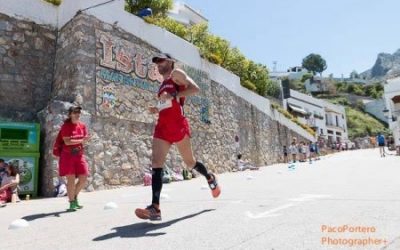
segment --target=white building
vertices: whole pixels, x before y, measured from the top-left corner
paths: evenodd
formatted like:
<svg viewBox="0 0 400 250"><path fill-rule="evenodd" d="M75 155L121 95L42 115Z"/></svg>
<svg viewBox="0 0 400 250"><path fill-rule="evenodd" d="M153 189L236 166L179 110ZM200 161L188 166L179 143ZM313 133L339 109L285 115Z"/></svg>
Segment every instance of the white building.
<svg viewBox="0 0 400 250"><path fill-rule="evenodd" d="M348 136L347 121L345 109L342 105L335 105L326 101L322 101L324 102L325 116L325 121L327 133L326 136L328 143L337 142L344 142L348 140Z"/></svg>
<svg viewBox="0 0 400 250"><path fill-rule="evenodd" d="M316 131L318 136L324 138L328 143L328 145L334 142L344 142L348 141L347 122L345 110L343 106L335 105L323 100L315 98L309 95L304 94L290 89L290 97L283 101L284 108L297 117L299 121L311 127Z"/></svg>
<svg viewBox="0 0 400 250"><path fill-rule="evenodd" d="M200 12L193 9L188 5L184 3L176 2L174 5L173 9L168 12L168 16L178 22L186 26L192 26L196 24L204 23L208 23L208 19L203 16Z"/></svg>
<svg viewBox="0 0 400 250"><path fill-rule="evenodd" d="M291 67L286 71L269 72L269 77L272 79L278 79L287 78L290 80L300 80L304 74L308 72L307 70L299 66L294 66L296 67Z"/></svg>
<svg viewBox="0 0 400 250"><path fill-rule="evenodd" d="M384 86L384 96L386 108L385 110L385 114L388 118L388 122L390 130L392 131L395 142L396 147L400 147L400 77L387 80Z"/></svg>
<svg viewBox="0 0 400 250"><path fill-rule="evenodd" d="M369 100L365 100L363 101L364 105L364 109L365 111L378 119L383 122L388 123L388 118L386 117L385 116L383 112L382 112L386 107L385 99L384 98L380 99L371 101Z"/></svg>
<svg viewBox="0 0 400 250"><path fill-rule="evenodd" d="M313 76L313 78L309 79L307 79L304 83L306 90L309 93L317 93L324 92L328 91L328 86L322 77L317 76Z"/></svg>

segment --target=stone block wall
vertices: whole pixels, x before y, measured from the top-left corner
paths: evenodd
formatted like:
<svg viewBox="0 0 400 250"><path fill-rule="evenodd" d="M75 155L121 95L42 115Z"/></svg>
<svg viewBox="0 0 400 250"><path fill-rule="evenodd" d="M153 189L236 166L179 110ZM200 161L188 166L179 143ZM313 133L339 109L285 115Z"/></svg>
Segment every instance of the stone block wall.
<svg viewBox="0 0 400 250"><path fill-rule="evenodd" d="M56 38L57 33L54 28L42 25L38 25L32 22L19 20L0 13L0 106L0 119L4 120L21 121L37 121L36 113L46 107L51 96L53 73L53 68L55 56Z"/></svg>

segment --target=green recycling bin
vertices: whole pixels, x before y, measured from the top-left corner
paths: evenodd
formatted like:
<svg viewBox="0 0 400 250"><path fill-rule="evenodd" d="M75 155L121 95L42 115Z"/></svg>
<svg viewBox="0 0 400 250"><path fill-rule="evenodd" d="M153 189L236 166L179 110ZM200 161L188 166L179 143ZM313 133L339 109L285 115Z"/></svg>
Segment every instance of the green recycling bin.
<svg viewBox="0 0 400 250"><path fill-rule="evenodd" d="M18 167L20 175L19 194L25 195L29 194L36 198L38 191L38 186L39 164L40 153L39 149L40 143L40 125L36 123L0 122L0 158L4 159L8 163L10 163Z"/></svg>
<svg viewBox="0 0 400 250"><path fill-rule="evenodd" d="M40 137L40 125L36 123L27 123L5 122L0 122L0 152L4 151L21 152L32 152L39 153Z"/></svg>

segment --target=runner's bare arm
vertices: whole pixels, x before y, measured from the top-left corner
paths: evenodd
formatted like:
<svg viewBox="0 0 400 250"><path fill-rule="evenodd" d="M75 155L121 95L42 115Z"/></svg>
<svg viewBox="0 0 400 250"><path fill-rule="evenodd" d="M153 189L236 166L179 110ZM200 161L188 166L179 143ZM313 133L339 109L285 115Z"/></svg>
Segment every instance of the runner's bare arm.
<svg viewBox="0 0 400 250"><path fill-rule="evenodd" d="M179 92L177 96L178 98L180 97L191 96L196 94L201 90L198 86L183 70L179 69L175 69L172 73L171 75L172 79L177 85L186 86L185 90Z"/></svg>

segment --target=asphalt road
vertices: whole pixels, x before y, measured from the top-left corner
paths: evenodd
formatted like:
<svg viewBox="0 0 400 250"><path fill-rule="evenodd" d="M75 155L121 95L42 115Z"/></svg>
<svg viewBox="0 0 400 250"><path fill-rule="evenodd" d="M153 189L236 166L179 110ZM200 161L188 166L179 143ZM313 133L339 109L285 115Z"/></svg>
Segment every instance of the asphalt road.
<svg viewBox="0 0 400 250"><path fill-rule="evenodd" d="M285 163L261 168L261 170L222 174L219 179L223 189L220 198L213 199L209 191L204 188L205 180L201 177L192 180L164 185L161 205L163 221L154 223L139 220L134 215L134 208L146 206L151 197L151 187L137 186L82 194L80 199L85 208L78 212L66 213L67 202L66 198L58 198L24 201L0 209L0 249L160 249L277 249L313 249L400 249L400 158L395 156L380 158L378 149L343 152L328 156L312 164L306 163L297 164L293 171ZM22 218L29 222L29 227L12 230L8 229L11 222ZM105 211L104 206L109 202L116 202L118 208Z"/></svg>

